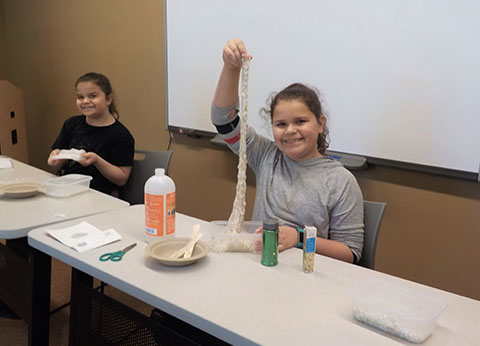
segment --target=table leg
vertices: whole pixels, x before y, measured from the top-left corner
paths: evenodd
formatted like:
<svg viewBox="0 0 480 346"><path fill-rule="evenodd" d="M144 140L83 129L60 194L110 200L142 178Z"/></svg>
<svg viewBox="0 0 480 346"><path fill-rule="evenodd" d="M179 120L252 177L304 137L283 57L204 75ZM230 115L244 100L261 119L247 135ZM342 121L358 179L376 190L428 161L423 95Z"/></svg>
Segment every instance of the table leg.
<svg viewBox="0 0 480 346"><path fill-rule="evenodd" d="M82 272L72 267L71 288L71 299L70 314L69 337L69 345L72 346L78 344L79 337L77 327L79 322L78 320L79 316L78 312L79 310L79 304L90 304L90 302L82 301L79 297L78 291L80 283L91 287L93 286L93 278L89 275Z"/></svg>
<svg viewBox="0 0 480 346"><path fill-rule="evenodd" d="M32 299L31 322L29 328L29 345L36 346L48 346L49 334L50 297L51 271L51 257L35 249L30 248L30 261L33 268L32 293Z"/></svg>

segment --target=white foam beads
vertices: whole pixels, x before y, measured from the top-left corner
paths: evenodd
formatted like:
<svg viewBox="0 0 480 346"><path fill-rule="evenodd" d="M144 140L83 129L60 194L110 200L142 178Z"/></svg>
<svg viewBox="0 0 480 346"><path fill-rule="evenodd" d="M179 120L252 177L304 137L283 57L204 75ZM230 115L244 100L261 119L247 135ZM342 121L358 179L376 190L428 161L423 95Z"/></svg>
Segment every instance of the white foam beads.
<svg viewBox="0 0 480 346"><path fill-rule="evenodd" d="M250 59L244 57L242 63L241 76L240 109L240 128L239 159L236 192L235 201L234 199L233 208L226 227L228 233L238 233L242 232L245 212L245 207L246 203L245 199L246 189L246 168L247 164L246 157L246 146L248 103L248 80Z"/></svg>

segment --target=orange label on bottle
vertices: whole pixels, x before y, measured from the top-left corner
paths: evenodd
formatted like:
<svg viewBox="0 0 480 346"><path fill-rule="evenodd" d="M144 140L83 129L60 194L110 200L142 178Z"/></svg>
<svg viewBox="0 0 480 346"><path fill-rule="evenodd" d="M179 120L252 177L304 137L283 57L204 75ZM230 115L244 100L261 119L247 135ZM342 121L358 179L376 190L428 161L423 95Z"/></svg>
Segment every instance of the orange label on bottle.
<svg viewBox="0 0 480 346"><path fill-rule="evenodd" d="M163 227L164 221L164 199L163 195L152 195L145 192L145 217L146 233L150 236L158 236L160 237L164 235L164 231Z"/></svg>
<svg viewBox="0 0 480 346"><path fill-rule="evenodd" d="M175 192L171 192L173 193L166 194L166 233L167 235L172 234L175 232L175 202L176 198L175 196Z"/></svg>

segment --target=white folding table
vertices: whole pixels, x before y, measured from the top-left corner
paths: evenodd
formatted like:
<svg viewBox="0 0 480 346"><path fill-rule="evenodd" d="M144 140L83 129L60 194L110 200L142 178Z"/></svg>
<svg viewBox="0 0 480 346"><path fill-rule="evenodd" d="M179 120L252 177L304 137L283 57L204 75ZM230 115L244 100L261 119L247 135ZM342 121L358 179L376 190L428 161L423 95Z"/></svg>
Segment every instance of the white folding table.
<svg viewBox="0 0 480 346"><path fill-rule="evenodd" d="M0 239L6 239L6 245L0 244L0 258L4 265L0 267L0 299L29 325L29 345L48 345L51 261L50 257L29 247L27 243L27 234L34 228L99 213L128 207L129 203L91 189L83 193L64 198L53 197L40 193L28 198L10 198L0 193ZM0 170L0 185L16 182L32 182L41 184L55 175L16 160L11 159L14 167Z"/></svg>
<svg viewBox="0 0 480 346"><path fill-rule="evenodd" d="M82 253L69 248L47 235L45 227L38 228L29 233L28 240L31 246L74 267L78 281L72 289L72 301L77 298L76 307L71 309L71 345L79 345L86 340L76 330L79 316L86 318L85 311L89 312L110 308L101 304L101 297L84 294L82 283L92 286L85 277L94 277L147 303L225 342L237 345L251 344L272 345L304 345L308 344L335 345L394 345L410 343L354 320L349 289L367 278L376 278L409 287L444 300L448 305L440 316L436 330L423 345L480 345L480 302L475 300L319 255L315 255L315 271L309 274L302 272L302 251L294 248L279 253L279 264L274 267L265 267L260 264L260 255L251 253L220 253L210 252L206 258L190 266L184 267L168 267L145 255L144 220L144 205L137 205L124 209L82 218L102 230L113 228L123 236L121 241ZM213 230L210 223L177 213L176 230L177 236L189 236L195 223L201 224L201 232L208 236ZM99 256L104 253L119 250L135 242L137 246L127 253L120 262L99 262ZM78 220L52 225L49 229L62 228L75 224ZM83 311L83 315L76 315L77 306ZM75 290L83 290L77 297ZM98 318L96 323L101 324L102 318Z"/></svg>

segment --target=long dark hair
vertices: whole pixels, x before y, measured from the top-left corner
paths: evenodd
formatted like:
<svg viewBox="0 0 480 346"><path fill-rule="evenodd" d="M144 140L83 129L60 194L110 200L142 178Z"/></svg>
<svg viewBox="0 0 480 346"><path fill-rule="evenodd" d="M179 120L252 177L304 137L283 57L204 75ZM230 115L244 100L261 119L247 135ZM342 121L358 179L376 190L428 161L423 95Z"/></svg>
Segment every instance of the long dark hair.
<svg viewBox="0 0 480 346"><path fill-rule="evenodd" d="M108 108L110 113L117 119L119 119L119 113L116 107L113 97L113 91L110 82L108 78L102 74L97 73L93 72L89 72L78 78L75 84L75 89L79 83L84 82L93 82L105 93L106 97L112 94L112 100Z"/></svg>
<svg viewBox="0 0 480 346"><path fill-rule="evenodd" d="M297 100L303 102L315 116L318 122L320 122L321 116L324 115L324 126L323 133L319 134L317 140L317 147L320 154L324 154L329 145L329 131L327 125L327 119L322 110L322 106L320 101L319 92L315 89L300 83L295 83L288 86L279 92L270 96L267 102L267 108L263 108L263 112L269 115L271 122L273 119L273 115L275 108L279 101L288 101Z"/></svg>

